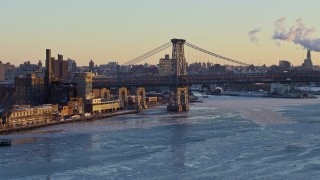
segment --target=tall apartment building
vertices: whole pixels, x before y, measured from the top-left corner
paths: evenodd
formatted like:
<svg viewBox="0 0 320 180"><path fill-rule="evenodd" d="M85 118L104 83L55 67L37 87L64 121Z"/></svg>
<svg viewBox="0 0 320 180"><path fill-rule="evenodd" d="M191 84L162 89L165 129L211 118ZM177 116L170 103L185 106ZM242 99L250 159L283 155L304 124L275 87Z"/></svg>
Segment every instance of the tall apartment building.
<svg viewBox="0 0 320 180"><path fill-rule="evenodd" d="M0 61L0 81L4 81L5 80L5 76L6 72L12 69L14 69L14 65L12 65L9 63L2 63L2 61Z"/></svg>
<svg viewBox="0 0 320 180"><path fill-rule="evenodd" d="M167 76L172 74L172 58L171 60L169 55L165 55L165 58L161 58L159 61L159 74L163 76Z"/></svg>

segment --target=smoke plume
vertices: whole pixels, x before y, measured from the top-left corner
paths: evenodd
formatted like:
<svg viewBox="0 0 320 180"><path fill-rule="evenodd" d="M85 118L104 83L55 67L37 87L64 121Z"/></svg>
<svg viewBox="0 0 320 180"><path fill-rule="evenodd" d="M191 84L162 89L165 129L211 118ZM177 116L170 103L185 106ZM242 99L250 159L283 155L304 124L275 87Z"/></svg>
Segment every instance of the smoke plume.
<svg viewBox="0 0 320 180"><path fill-rule="evenodd" d="M317 38L315 34L316 30L314 27L307 27L304 23L301 18L300 18L296 20L294 25L293 25L288 29L285 24L287 20L283 17L279 19L274 23L275 28L274 33L272 38L275 40L282 41L288 41L300 45L306 49L308 49L314 51L320 52L320 38Z"/></svg>
<svg viewBox="0 0 320 180"><path fill-rule="evenodd" d="M250 41L254 43L258 43L257 33L261 32L261 28L256 28L254 29L250 31L249 30L248 36Z"/></svg>

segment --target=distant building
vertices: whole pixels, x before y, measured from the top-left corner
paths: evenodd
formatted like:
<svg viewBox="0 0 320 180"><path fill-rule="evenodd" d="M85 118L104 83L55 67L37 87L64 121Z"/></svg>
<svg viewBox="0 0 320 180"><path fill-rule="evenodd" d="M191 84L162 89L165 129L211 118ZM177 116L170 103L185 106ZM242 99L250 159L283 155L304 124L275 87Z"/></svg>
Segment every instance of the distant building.
<svg viewBox="0 0 320 180"><path fill-rule="evenodd" d="M302 65L303 69L309 70L313 69L313 65L311 57L311 52L312 51L308 50L307 55L307 59L305 59L303 64Z"/></svg>
<svg viewBox="0 0 320 180"><path fill-rule="evenodd" d="M165 58L161 58L159 61L159 74L163 76L167 76L172 74L173 70L172 72L172 59L169 58L171 57L167 54L166 56L165 54Z"/></svg>
<svg viewBox="0 0 320 180"><path fill-rule="evenodd" d="M39 60L38 64L38 68L41 69L43 66L41 60Z"/></svg>
<svg viewBox="0 0 320 180"><path fill-rule="evenodd" d="M14 81L16 75L17 76L21 76L25 77L29 74L35 74L36 77L44 77L44 73L43 69L39 68L37 64L31 64L30 61L27 61L22 64L19 65L19 67L10 69L5 72L5 80L10 81Z"/></svg>
<svg viewBox="0 0 320 180"><path fill-rule="evenodd" d="M89 65L89 70L90 72L94 72L94 68L95 70L94 65L94 64L93 60L90 60Z"/></svg>
<svg viewBox="0 0 320 180"><path fill-rule="evenodd" d="M2 61L0 61L0 81L4 81L5 80L5 76L6 72L12 69L14 69L14 65L12 65L9 63L2 63Z"/></svg>
<svg viewBox="0 0 320 180"><path fill-rule="evenodd" d="M226 72L226 66L222 66L219 64L214 64L213 66L209 67L209 71L213 73L222 73Z"/></svg>
<svg viewBox="0 0 320 180"><path fill-rule="evenodd" d="M283 70L289 70L291 66L291 63L289 61L285 60L280 60L279 63L279 68Z"/></svg>
<svg viewBox="0 0 320 180"><path fill-rule="evenodd" d="M110 62L106 65L107 67L108 68L114 71L118 70L119 68L118 62Z"/></svg>
<svg viewBox="0 0 320 180"><path fill-rule="evenodd" d="M68 71L71 72L77 72L78 70L77 66L76 61L69 58L68 58L67 62L68 60Z"/></svg>

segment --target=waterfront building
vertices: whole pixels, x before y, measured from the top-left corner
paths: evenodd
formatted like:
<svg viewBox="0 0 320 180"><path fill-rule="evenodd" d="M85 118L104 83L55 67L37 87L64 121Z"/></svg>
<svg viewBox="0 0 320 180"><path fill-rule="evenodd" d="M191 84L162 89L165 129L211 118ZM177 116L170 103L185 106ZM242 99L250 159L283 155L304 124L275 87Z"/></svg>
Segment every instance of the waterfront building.
<svg viewBox="0 0 320 180"><path fill-rule="evenodd" d="M83 112L83 105L82 98L78 97L79 98L71 98L70 101L69 101L67 106L63 106L63 107L61 111L61 117L77 115L78 114L82 114Z"/></svg>
<svg viewBox="0 0 320 180"><path fill-rule="evenodd" d="M45 105L32 107L28 106L19 106L15 107L12 109L10 114L6 117L5 118L4 122L5 126L10 127L16 127L29 125L50 123L55 120L59 111L58 110L58 105L55 105L47 104Z"/></svg>
<svg viewBox="0 0 320 180"><path fill-rule="evenodd" d="M120 109L120 102L119 100L111 101L102 101L101 98L96 98L98 99L91 99L91 101L86 103L85 106L85 112L88 112L96 114L103 113L114 112Z"/></svg>

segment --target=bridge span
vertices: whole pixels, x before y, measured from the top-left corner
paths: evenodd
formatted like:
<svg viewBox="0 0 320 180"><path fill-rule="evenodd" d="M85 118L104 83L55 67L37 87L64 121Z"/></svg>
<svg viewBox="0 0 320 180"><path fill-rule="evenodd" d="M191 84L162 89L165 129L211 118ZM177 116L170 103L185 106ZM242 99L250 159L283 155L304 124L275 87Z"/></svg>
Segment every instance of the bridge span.
<svg viewBox="0 0 320 180"><path fill-rule="evenodd" d="M243 66L248 66L250 65L241 61L225 57L201 48L187 42L183 39L172 39L171 42L165 44L125 63L124 66L129 67L158 53L172 46L172 51L171 74L167 76L160 76L156 75L150 76L129 76L113 78L105 78L97 77L93 79L93 88L103 90L103 92L109 92L108 88L119 88L119 96L123 101L127 101L127 88L137 88L139 92L137 90L137 96L142 98L142 103L145 99L144 94L144 87L153 86L168 86L170 89L170 94L169 103L167 107L168 111L189 111L188 92L190 85L203 84L216 84L239 83L285 83L308 82L320 82L320 72L312 71L307 73L297 72L266 73L234 73L216 74L194 75L188 75L187 70L187 64L184 49L184 45L216 58Z"/></svg>
<svg viewBox="0 0 320 180"><path fill-rule="evenodd" d="M129 77L109 78L93 78L93 87L96 88L127 87L137 87L144 86L142 87L153 86L171 86L176 84L176 83L180 86L188 86L200 84L212 84L243 83L278 83L276 82L285 83L308 82L320 82L320 72L314 71L313 72L303 73L254 73L233 74L229 73L223 74L194 75L187 75L179 76L177 81L172 82L172 76L133 76Z"/></svg>

